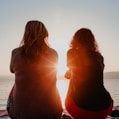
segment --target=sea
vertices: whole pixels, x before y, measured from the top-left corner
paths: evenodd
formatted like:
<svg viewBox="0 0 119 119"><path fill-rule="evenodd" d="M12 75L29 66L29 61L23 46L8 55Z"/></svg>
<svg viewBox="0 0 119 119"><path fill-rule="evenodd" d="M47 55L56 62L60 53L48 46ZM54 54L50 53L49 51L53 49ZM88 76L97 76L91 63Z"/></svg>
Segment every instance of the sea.
<svg viewBox="0 0 119 119"><path fill-rule="evenodd" d="M8 96L12 87L14 83L14 76L0 76L0 110L5 110L6 108L6 107ZM114 106L119 106L119 79L104 79L104 85L105 87L110 93L112 97L114 102ZM61 97L63 108L64 106L64 102L68 87L69 83L69 80L68 80L64 78L59 77L57 81L57 87L59 91Z"/></svg>

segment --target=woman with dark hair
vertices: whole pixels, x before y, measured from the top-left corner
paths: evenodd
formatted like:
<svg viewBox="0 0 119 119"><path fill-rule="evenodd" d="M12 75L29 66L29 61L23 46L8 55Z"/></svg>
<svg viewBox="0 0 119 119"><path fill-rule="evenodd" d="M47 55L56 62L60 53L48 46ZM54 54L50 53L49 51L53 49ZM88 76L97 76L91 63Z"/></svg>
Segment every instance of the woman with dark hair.
<svg viewBox="0 0 119 119"><path fill-rule="evenodd" d="M10 71L15 74L15 83L8 100L8 104L7 109L10 116L14 119L60 119L62 112L62 106L58 90L57 89L56 85L57 77L56 79L57 72L56 65L57 67L58 59L58 55L56 51L54 49L50 48L47 42L48 36L48 32L45 26L42 22L38 21L28 21L26 25L24 34L23 39L21 42L20 47L17 48L12 51L11 61L10 66Z"/></svg>
<svg viewBox="0 0 119 119"><path fill-rule="evenodd" d="M84 28L82 28L78 30L74 35L70 45L70 48L67 53L67 66L69 67L69 71L65 74L65 77L70 79L69 87L68 90L65 102L65 105L67 110L71 115L74 119L88 119L86 118L93 119L105 119L107 115L111 113L113 105L113 101L108 91L105 89L103 81L104 61L103 57L99 51L98 46L95 39L93 34L90 29Z"/></svg>

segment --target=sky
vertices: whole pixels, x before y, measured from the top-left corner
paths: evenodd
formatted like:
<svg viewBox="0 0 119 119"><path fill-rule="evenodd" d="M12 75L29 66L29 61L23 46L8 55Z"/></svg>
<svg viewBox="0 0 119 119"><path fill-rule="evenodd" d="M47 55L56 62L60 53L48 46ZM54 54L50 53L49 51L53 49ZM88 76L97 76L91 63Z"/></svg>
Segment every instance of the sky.
<svg viewBox="0 0 119 119"><path fill-rule="evenodd" d="M58 53L59 57L59 69L58 67L59 74L63 74L65 72L66 68L66 53L69 47L69 44L71 40L74 33L79 29L83 27L85 27L91 29L93 33L94 34L99 47L100 51L104 57L105 68L104 72L111 71L119 71L119 15L119 0L0 0L0 76L3 75L11 75L9 68L10 60L11 56L11 52L14 48L19 47L19 44L22 39L24 31L24 28L26 24L29 20L38 20L43 22L47 28L49 33L49 43L51 47L55 49Z"/></svg>

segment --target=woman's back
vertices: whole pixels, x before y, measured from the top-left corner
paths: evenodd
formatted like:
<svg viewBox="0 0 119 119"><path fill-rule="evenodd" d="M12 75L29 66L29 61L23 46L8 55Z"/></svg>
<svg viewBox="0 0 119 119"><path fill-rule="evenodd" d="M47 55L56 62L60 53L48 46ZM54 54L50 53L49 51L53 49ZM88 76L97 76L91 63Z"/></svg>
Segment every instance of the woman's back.
<svg viewBox="0 0 119 119"><path fill-rule="evenodd" d="M112 101L111 97L109 93L105 88L103 84L103 69L104 71L103 57L99 51L98 48L98 46L95 39L93 34L90 29L84 28L80 28L82 29L77 30L74 35L70 45L71 47L67 54L67 65L69 68L71 72L70 85L69 83L68 93L66 98L65 103L66 108L69 112L74 118L75 119L80 119L78 118L84 119L88 118L95 119L98 117L98 119L105 119L107 115L111 112L112 106Z"/></svg>
<svg viewBox="0 0 119 119"><path fill-rule="evenodd" d="M35 61L31 62L26 61L22 56L20 51L21 51L22 48L18 48L13 51L11 64L14 72L15 74L15 84L13 96L14 96L14 105L16 116L16 117L24 119L28 118L31 119L36 117L39 118L50 118L51 115L51 118L55 117L55 115L60 115L62 111L62 108L60 99L56 86L56 70L57 58L58 58L57 54L53 49L47 48L45 50Z"/></svg>

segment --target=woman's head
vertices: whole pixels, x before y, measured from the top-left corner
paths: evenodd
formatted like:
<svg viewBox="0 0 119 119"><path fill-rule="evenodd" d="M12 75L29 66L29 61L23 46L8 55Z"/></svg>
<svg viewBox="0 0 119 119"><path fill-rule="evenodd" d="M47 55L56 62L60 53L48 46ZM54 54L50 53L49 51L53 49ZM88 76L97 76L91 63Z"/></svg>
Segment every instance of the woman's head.
<svg viewBox="0 0 119 119"><path fill-rule="evenodd" d="M76 32L73 37L73 40L71 42L71 46L72 48L76 48L82 46L83 47L88 51L93 52L97 52L98 51L98 47L94 36L91 30L87 28L82 28L77 31Z"/></svg>
<svg viewBox="0 0 119 119"><path fill-rule="evenodd" d="M28 21L25 27L24 35L23 36L23 40L21 42L21 46L23 46L23 51L22 55L23 53L26 57L30 58L33 58L38 55L44 46L46 46L45 38L49 37L48 36L48 32L45 26L42 22L35 20L31 20L33 21Z"/></svg>

